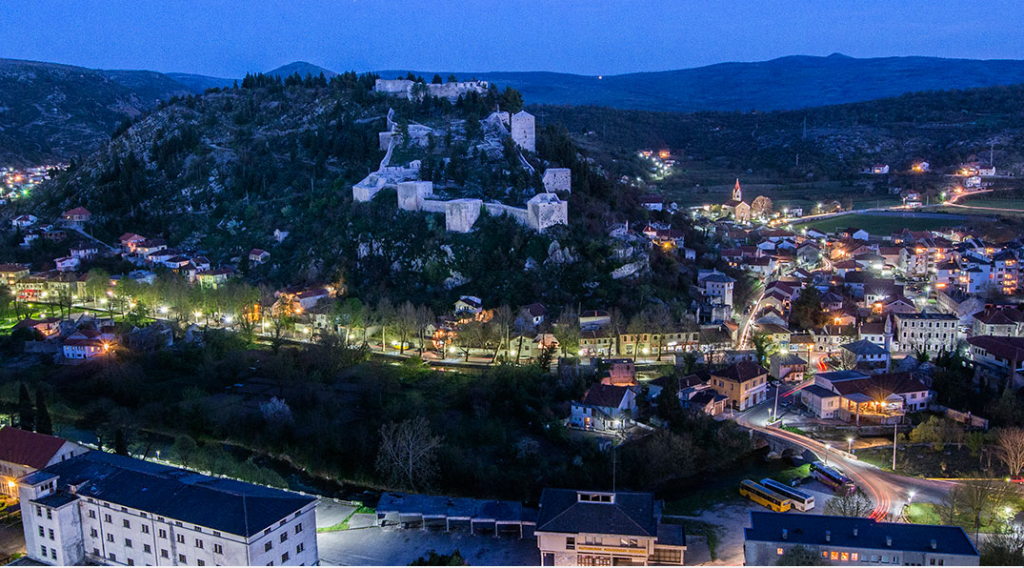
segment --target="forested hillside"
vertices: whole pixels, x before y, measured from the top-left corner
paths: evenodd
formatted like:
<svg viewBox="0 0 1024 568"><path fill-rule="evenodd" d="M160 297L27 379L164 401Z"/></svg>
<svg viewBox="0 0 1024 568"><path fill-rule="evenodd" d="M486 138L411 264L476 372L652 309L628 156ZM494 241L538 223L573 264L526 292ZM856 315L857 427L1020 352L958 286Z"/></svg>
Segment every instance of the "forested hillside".
<svg viewBox="0 0 1024 568"><path fill-rule="evenodd" d="M542 121L563 124L584 144L630 152L640 148L676 148L701 159L727 162L737 169L767 169L791 177L839 178L850 175L875 162L888 163L895 168L907 168L912 160L927 159L934 165L955 164L993 148L996 161L1002 171L1024 173L1024 85L915 93L887 99L799 110L762 113L703 113L684 114L621 110L596 107L539 106L531 108Z"/></svg>

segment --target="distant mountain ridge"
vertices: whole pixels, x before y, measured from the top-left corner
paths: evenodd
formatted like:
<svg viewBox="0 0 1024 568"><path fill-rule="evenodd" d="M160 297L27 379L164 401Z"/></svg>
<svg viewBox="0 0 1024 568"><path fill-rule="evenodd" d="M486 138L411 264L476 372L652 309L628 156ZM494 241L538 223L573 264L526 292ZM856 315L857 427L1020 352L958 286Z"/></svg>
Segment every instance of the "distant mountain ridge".
<svg viewBox="0 0 1024 568"><path fill-rule="evenodd" d="M860 59L835 54L826 57L792 56L754 63L727 63L673 71L638 73L599 77L550 72L437 72L441 77L476 78L519 90L530 104L588 106L672 112L788 110L867 101L915 92L1024 84L1024 61L947 59L931 57L895 57ZM241 78L222 78L186 73L163 73L141 70L100 70L40 62L0 59L0 162L13 164L63 160L95 150L124 119L139 116L172 97L203 93L206 89L230 87ZM295 74L334 77L336 72L299 60L264 73L284 77ZM408 70L378 71L383 78L405 77ZM431 81L436 72L413 73Z"/></svg>
<svg viewBox="0 0 1024 568"><path fill-rule="evenodd" d="M636 73L600 77L548 72L454 72L459 79L474 77L518 89L531 104L592 105L626 109L676 112L776 110L788 110L863 101L896 96L910 92L959 89L1024 83L1024 60L981 60L916 57L854 58L839 54L824 57L798 55L751 63L724 63L682 70ZM384 78L405 77L409 70L387 70L378 72ZM411 71L429 80L436 72ZM444 78L451 72L437 72Z"/></svg>

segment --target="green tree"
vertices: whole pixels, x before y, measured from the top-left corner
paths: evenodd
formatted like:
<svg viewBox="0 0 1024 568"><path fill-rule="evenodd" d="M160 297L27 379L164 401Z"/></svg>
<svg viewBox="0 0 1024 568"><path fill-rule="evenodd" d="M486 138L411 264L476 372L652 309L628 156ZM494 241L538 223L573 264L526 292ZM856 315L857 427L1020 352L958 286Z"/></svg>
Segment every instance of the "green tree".
<svg viewBox="0 0 1024 568"><path fill-rule="evenodd" d="M118 428L115 432L115 436L114 449L116 454L123 456L128 456L129 454L127 442L125 438L125 435L122 429Z"/></svg>
<svg viewBox="0 0 1024 568"><path fill-rule="evenodd" d="M524 105L522 96L520 92L510 87L506 87L505 91L502 93L499 104L501 109L514 114L522 110Z"/></svg>
<svg viewBox="0 0 1024 568"><path fill-rule="evenodd" d="M449 554L439 554L435 551L431 550L428 555L422 556L409 564L411 566L463 566L468 565L458 549Z"/></svg>
<svg viewBox="0 0 1024 568"><path fill-rule="evenodd" d="M42 385L37 385L36 391L35 424L35 431L41 434L53 435L53 424L47 406Z"/></svg>
<svg viewBox="0 0 1024 568"><path fill-rule="evenodd" d="M768 368L768 358L777 351L777 346L773 341L771 335L765 332L760 332L755 334L751 337L751 341L755 349L759 364Z"/></svg>
<svg viewBox="0 0 1024 568"><path fill-rule="evenodd" d="M442 78L439 74L435 74L432 80L432 84L438 84L438 85L443 83L443 79Z"/></svg>
<svg viewBox="0 0 1024 568"><path fill-rule="evenodd" d="M28 431L34 431L35 427L35 419L32 401L30 397L29 392L25 384L21 382L19 390L19 428Z"/></svg>
<svg viewBox="0 0 1024 568"><path fill-rule="evenodd" d="M581 335L579 323L579 318L576 310L570 306L563 309L552 328L552 332L559 344L563 356L570 356L574 357L579 353Z"/></svg>

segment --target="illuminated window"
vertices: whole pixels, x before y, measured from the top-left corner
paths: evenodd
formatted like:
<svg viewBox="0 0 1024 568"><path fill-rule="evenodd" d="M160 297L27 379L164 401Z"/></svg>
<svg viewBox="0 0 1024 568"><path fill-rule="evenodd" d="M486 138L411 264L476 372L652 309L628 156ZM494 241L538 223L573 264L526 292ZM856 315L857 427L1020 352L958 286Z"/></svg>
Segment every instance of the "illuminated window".
<svg viewBox="0 0 1024 568"><path fill-rule="evenodd" d="M831 555L831 560L835 561L839 559L839 555L838 551L832 551L830 557Z"/></svg>
<svg viewBox="0 0 1024 568"><path fill-rule="evenodd" d="M777 555L781 556L782 554L783 556L784 552L783 548L779 547L778 549L777 547Z"/></svg>
<svg viewBox="0 0 1024 568"><path fill-rule="evenodd" d="M851 553L851 558L850 556L851 561L858 561L859 554L857 553Z"/></svg>
<svg viewBox="0 0 1024 568"><path fill-rule="evenodd" d="M842 554L841 552L841 556L840 560L844 562L849 561L849 554L845 552L843 552Z"/></svg>
<svg viewBox="0 0 1024 568"><path fill-rule="evenodd" d="M828 557L828 551L822 551L822 558L827 559Z"/></svg>

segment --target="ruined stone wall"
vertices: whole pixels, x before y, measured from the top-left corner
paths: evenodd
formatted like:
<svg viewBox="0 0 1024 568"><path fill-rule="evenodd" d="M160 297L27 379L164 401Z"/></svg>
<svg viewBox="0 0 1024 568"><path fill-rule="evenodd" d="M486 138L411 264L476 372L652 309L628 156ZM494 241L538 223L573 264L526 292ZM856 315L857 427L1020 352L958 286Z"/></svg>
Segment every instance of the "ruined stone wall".
<svg viewBox="0 0 1024 568"><path fill-rule="evenodd" d="M554 194L540 194L530 199L527 205L528 215L528 226L538 231L543 231L550 227L561 224L568 225L567 203L558 199Z"/></svg>
<svg viewBox="0 0 1024 568"><path fill-rule="evenodd" d="M542 180L544 187L547 192L552 193L559 191L571 192L571 172L569 168L549 168L544 171Z"/></svg>
<svg viewBox="0 0 1024 568"><path fill-rule="evenodd" d="M463 198L445 202L446 230L453 232L457 232L466 233L471 231L480 214L481 207L483 203L481 199L475 199Z"/></svg>
<svg viewBox="0 0 1024 568"><path fill-rule="evenodd" d="M427 198L432 196L433 183L429 181L408 181L398 183L397 188L398 209L412 211L419 211L422 206L422 202Z"/></svg>

